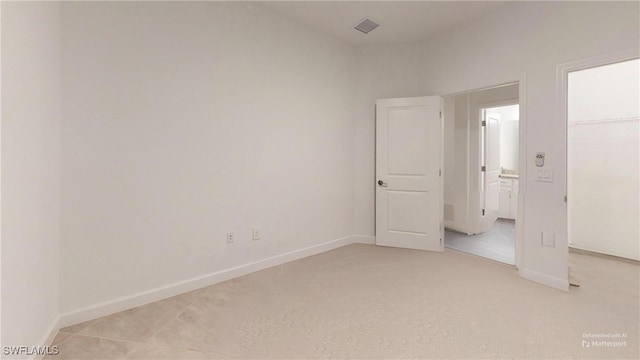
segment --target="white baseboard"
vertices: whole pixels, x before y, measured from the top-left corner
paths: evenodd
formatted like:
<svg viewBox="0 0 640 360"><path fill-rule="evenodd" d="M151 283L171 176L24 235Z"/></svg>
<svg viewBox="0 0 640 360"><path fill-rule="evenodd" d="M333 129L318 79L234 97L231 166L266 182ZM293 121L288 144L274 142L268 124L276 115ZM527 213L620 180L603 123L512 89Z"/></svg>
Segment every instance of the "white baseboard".
<svg viewBox="0 0 640 360"><path fill-rule="evenodd" d="M352 235L353 241L353 243L375 245L376 241L376 237L375 236L367 235L354 235L353 237Z"/></svg>
<svg viewBox="0 0 640 360"><path fill-rule="evenodd" d="M334 240L260 260L209 274L160 287L150 290L122 297L85 307L74 311L61 314L53 332L53 337L58 329L64 327L80 323L161 300L187 292L198 289L271 267L321 253L354 243L375 244L375 236L355 235Z"/></svg>
<svg viewBox="0 0 640 360"><path fill-rule="evenodd" d="M526 279L546 285L560 290L567 291L569 290L569 284L568 280L552 277L548 275L539 272L524 268L520 268L518 271L520 276Z"/></svg>
<svg viewBox="0 0 640 360"><path fill-rule="evenodd" d="M468 224L465 224L452 221L445 220L444 223L445 228L449 229L469 235L471 234L469 230L469 228Z"/></svg>
<svg viewBox="0 0 640 360"><path fill-rule="evenodd" d="M60 327L60 316L58 315L52 322L44 334L39 344L46 346L51 345ZM38 360L43 359L45 355L43 354L41 355L34 355L29 358L31 359Z"/></svg>
<svg viewBox="0 0 640 360"><path fill-rule="evenodd" d="M594 248L582 246L581 245L569 244L569 248L571 248L597 253L613 256L632 260L640 261L640 254L624 254L616 252Z"/></svg>

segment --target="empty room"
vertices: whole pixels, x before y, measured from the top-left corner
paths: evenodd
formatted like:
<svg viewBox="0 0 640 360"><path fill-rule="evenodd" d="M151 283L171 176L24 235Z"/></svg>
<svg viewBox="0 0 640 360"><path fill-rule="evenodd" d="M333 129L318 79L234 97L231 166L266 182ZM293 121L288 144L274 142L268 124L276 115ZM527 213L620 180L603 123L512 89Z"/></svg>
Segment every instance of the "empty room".
<svg viewBox="0 0 640 360"><path fill-rule="evenodd" d="M1 1L0 339L3 359L293 359L344 358L375 359L421 358L640 359L640 282L639 113L640 3L633 1L387 1Z"/></svg>

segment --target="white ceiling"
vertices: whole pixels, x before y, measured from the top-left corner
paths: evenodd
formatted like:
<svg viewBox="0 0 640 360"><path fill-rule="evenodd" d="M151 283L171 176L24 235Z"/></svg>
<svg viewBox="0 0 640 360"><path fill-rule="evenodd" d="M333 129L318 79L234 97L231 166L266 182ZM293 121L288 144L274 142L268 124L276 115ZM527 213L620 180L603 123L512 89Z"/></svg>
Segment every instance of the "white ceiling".
<svg viewBox="0 0 640 360"><path fill-rule="evenodd" d="M489 1L263 1L255 3L304 24L357 46L408 43L418 42L440 32L455 27L498 8L509 4L509 2ZM381 24L378 28L366 35L352 28L367 15Z"/></svg>

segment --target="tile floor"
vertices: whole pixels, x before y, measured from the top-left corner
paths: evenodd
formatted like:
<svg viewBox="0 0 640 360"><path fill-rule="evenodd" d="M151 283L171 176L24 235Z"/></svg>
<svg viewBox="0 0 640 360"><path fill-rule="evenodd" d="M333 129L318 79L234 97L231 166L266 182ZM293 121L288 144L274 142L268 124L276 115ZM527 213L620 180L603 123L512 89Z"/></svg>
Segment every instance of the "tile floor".
<svg viewBox="0 0 640 360"><path fill-rule="evenodd" d="M445 247L461 251L490 259L511 265L515 265L515 220L503 219L498 219L488 232L471 236L450 230L445 230Z"/></svg>

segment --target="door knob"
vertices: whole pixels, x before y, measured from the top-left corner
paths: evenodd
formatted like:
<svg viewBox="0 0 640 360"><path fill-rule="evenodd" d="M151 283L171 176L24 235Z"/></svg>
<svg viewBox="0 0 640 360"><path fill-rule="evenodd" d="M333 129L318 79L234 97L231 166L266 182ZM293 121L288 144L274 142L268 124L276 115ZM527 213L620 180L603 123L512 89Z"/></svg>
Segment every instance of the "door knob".
<svg viewBox="0 0 640 360"><path fill-rule="evenodd" d="M378 185L381 186L386 187L389 185L381 180L378 180Z"/></svg>

